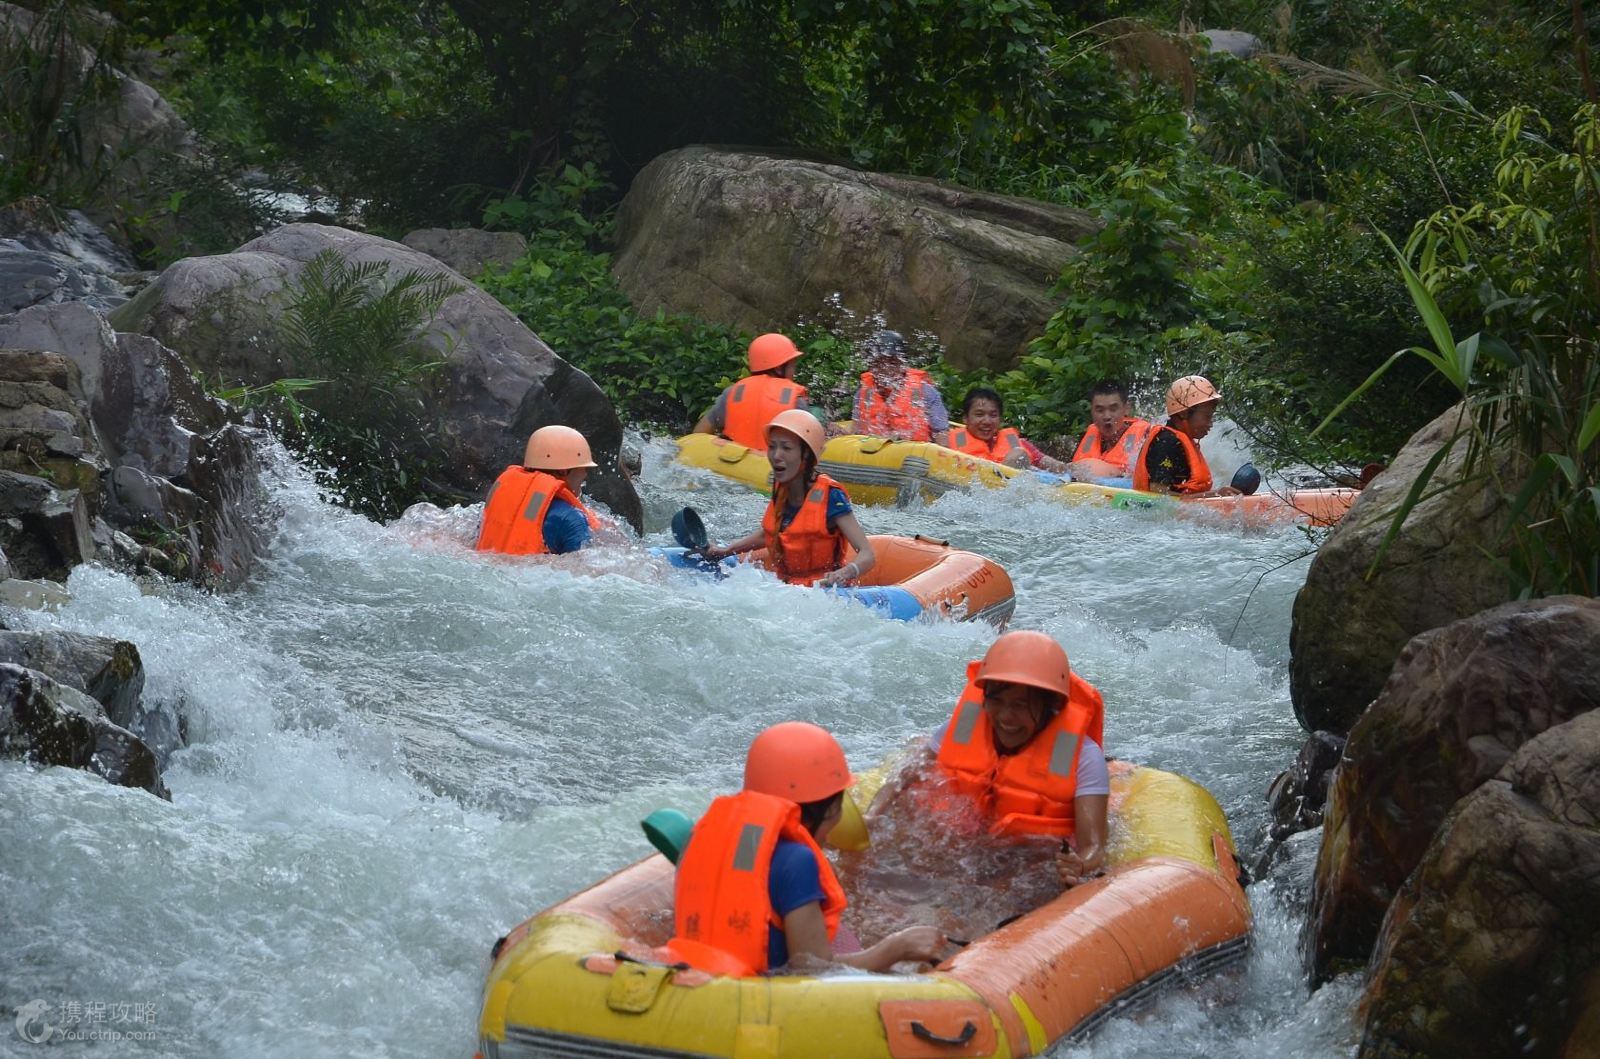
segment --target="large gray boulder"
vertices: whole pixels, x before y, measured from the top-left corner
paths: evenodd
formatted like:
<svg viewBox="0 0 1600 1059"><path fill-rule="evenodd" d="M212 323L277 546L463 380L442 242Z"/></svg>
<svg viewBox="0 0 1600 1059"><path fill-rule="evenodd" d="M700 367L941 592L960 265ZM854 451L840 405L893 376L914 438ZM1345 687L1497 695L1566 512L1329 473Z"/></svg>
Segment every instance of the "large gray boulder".
<svg viewBox="0 0 1600 1059"><path fill-rule="evenodd" d="M160 776L155 754L138 737L110 720L99 702L86 693L59 683L42 673L15 664L0 662L0 756L20 758L36 766L58 766L86 769L115 784L142 788L163 798L171 798Z"/></svg>
<svg viewBox="0 0 1600 1059"><path fill-rule="evenodd" d="M1307 931L1313 976L1320 979L1366 961L1392 899L1422 859L1439 826L1456 802L1488 781L1530 739L1600 707L1600 599L1566 596L1504 605L1419 636L1406 646L1382 692L1351 732L1329 797Z"/></svg>
<svg viewBox="0 0 1600 1059"><path fill-rule="evenodd" d="M231 587L243 582L266 545L260 528L268 503L260 481L260 459L247 430L235 421L228 406L204 395L177 354L144 335L116 335L98 313L80 302L30 308L0 321L0 466L49 473L52 485L70 484L81 493L89 516L100 515L153 544L146 551L155 569L214 587ZM45 439L37 436L53 425L61 430ZM58 576L50 573L25 572L22 576ZM35 421L45 411L55 418Z"/></svg>
<svg viewBox="0 0 1600 1059"><path fill-rule="evenodd" d="M756 332L778 329L817 315L836 293L843 307L861 316L880 314L891 328L936 335L950 364L962 368L1011 366L1060 304L1051 291L1079 241L1098 229L1098 220L1085 211L973 190L928 179L866 172L820 161L696 145L655 158L637 175L621 206L613 270L622 288L640 312L682 311Z"/></svg>
<svg viewBox="0 0 1600 1059"><path fill-rule="evenodd" d="M524 257L528 246L526 238L519 233L476 229L457 229L429 228L412 231L402 238L404 244L436 259L463 276L474 278L480 275L488 265L507 266Z"/></svg>
<svg viewBox="0 0 1600 1059"><path fill-rule="evenodd" d="M1346 733L1381 690L1399 652L1412 637L1500 603L1509 596L1506 579L1491 557L1504 551L1498 540L1510 507L1481 474L1477 480L1440 493L1435 487L1461 478L1468 442L1457 439L1433 476L1428 497L1415 507L1372 579L1366 576L1398 508L1429 459L1460 430L1460 405L1423 427L1410 439L1389 468L1369 483L1317 552L1294 604L1290 644L1290 690L1296 715L1306 729ZM1515 468L1504 467L1503 476L1515 482Z"/></svg>
<svg viewBox="0 0 1600 1059"><path fill-rule="evenodd" d="M275 335L286 289L318 253L331 249L347 261L388 263L391 278L412 270L444 274L462 287L443 304L428 338L445 362L444 371L427 385L422 425L445 452L452 473L446 483L470 495L481 495L506 464L519 463L529 433L539 426L560 422L577 428L590 440L598 466L585 489L638 528L643 520L640 501L619 461L623 428L607 398L588 376L567 364L499 302L430 256L399 243L335 227L313 224L286 225L225 255L185 259L169 267L156 282L111 317L120 329L143 332L178 351L193 369L231 383L268 384L291 373Z"/></svg>
<svg viewBox="0 0 1600 1059"><path fill-rule="evenodd" d="M1526 744L1488 781L1459 803L1392 904L1374 960L1364 1001L1363 1057L1490 1055L1551 1058L1600 1055L1600 712L1592 712L1548 730Z"/></svg>

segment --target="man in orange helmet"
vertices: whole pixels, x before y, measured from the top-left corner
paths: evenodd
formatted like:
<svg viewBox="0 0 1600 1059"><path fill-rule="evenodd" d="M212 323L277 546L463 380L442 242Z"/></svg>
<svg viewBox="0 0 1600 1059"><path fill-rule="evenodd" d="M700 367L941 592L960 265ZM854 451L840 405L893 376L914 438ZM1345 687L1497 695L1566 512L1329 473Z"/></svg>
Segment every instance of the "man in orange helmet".
<svg viewBox="0 0 1600 1059"><path fill-rule="evenodd" d="M1132 487L1140 491L1172 493L1187 498L1238 495L1239 490L1230 485L1214 489L1211 471L1197 443L1210 432L1221 397L1215 386L1202 375L1182 377L1171 384L1166 397L1167 422L1151 432L1134 466Z"/></svg>
<svg viewBox="0 0 1600 1059"><path fill-rule="evenodd" d="M523 464L507 466L491 488L482 516L476 550L519 555L568 553L582 548L603 523L577 496L590 468L595 467L587 441L580 432L568 426L552 425L535 430L526 445Z"/></svg>
<svg viewBox="0 0 1600 1059"><path fill-rule="evenodd" d="M975 800L993 834L1017 836L1042 835L1064 839L1054 863L1061 883L1070 888L1095 875L1104 863L1108 831L1109 774L1103 749L1103 700L1097 689L1071 671L1066 652L1052 637L1037 631L1015 630L998 637L982 660L967 665L967 682L950 719L931 739L934 770L955 792ZM921 770L912 765L874 801L868 818L880 816L905 786L917 785ZM937 812L945 803L935 788L922 788L916 802Z"/></svg>
<svg viewBox="0 0 1600 1059"><path fill-rule="evenodd" d="M748 448L765 448L765 428L775 415L790 408L809 409L807 389L794 381L797 362L802 352L790 339L780 333L766 333L756 337L747 348L747 362L750 374L734 383L720 394L713 406L696 424L693 432L718 434Z"/></svg>
<svg viewBox="0 0 1600 1059"><path fill-rule="evenodd" d="M934 960L946 942L935 928L923 926L899 930L864 951L835 955L834 943L847 898L821 846L840 821L855 812L847 791L852 779L842 750L829 732L806 722L783 722L760 732L748 750L742 792L717 798L698 821L677 865L674 901L675 937L667 944L673 956L709 973L743 977L770 972L792 963L836 962L880 972L903 960Z"/></svg>

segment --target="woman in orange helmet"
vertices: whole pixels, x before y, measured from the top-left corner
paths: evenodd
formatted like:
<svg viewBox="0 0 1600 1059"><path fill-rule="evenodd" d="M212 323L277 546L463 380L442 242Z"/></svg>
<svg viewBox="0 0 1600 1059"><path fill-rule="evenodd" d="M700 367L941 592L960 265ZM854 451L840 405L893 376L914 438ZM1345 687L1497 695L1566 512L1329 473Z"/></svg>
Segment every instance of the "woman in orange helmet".
<svg viewBox="0 0 1600 1059"><path fill-rule="evenodd" d="M1058 837L1064 841L1054 863L1061 883L1070 888L1095 875L1104 863L1108 830L1109 775L1103 750L1103 700L1097 689L1071 671L1066 653L1052 637L1038 631L1016 630L999 636L981 661L969 662L966 683L950 719L929 742L934 774L945 787L975 800L990 830L997 835ZM870 816L880 816L900 793L926 771L913 764L901 772L901 780L875 799ZM944 801L928 790L913 804L939 811Z"/></svg>
<svg viewBox="0 0 1600 1059"><path fill-rule="evenodd" d="M518 555L561 554L581 549L604 522L584 505L578 495L590 468L595 466L587 440L580 432L568 426L552 425L535 430L527 444L522 465L507 466L490 489L481 520L476 550Z"/></svg>
<svg viewBox="0 0 1600 1059"><path fill-rule="evenodd" d="M833 944L847 900L820 843L852 807L846 791L852 781L842 749L829 732L805 722L784 722L763 730L749 746L741 793L716 798L696 825L677 866L674 905L676 935L668 945L676 957L710 973L745 976L770 972L798 962L835 962L880 972L903 960L935 960L945 941L934 927L912 927L894 933L864 951L835 955Z"/></svg>
<svg viewBox="0 0 1600 1059"><path fill-rule="evenodd" d="M809 412L795 409L778 413L766 428L768 458L772 468L772 497L759 530L728 545L705 549L703 554L710 561L766 547L768 567L787 583L830 587L858 578L875 565L875 554L852 510L846 491L817 469L826 438L823 428ZM843 560L846 544L856 552L849 562Z"/></svg>
<svg viewBox="0 0 1600 1059"><path fill-rule="evenodd" d="M805 409L809 407L806 388L794 381L798 359L803 353L791 339L779 333L757 335L746 350L749 374L724 390L710 409L696 424L693 432L718 434L746 447L759 449L765 446L764 428L778 412L793 408Z"/></svg>

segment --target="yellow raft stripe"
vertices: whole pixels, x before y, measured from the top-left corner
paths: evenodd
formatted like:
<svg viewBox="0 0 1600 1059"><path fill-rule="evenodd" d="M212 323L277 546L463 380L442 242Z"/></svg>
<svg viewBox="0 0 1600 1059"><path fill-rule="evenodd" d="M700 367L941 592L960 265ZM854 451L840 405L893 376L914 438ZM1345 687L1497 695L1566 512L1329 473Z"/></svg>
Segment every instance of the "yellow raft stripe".
<svg viewBox="0 0 1600 1059"><path fill-rule="evenodd" d="M1020 995L1012 993L1007 997L1021 1019L1028 1036L1030 1050L1034 1055L1042 1054L1050 1045L1048 1033Z"/></svg>

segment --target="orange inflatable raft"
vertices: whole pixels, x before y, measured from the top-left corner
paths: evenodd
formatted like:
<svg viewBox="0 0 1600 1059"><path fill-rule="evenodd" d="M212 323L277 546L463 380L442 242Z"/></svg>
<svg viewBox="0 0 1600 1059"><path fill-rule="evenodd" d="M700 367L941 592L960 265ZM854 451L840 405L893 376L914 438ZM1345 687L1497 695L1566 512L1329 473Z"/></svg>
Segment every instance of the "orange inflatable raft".
<svg viewBox="0 0 1600 1059"><path fill-rule="evenodd" d="M956 620L983 620L1000 627L1010 619L1016 606L1013 582L1000 564L979 554L954 548L946 541L920 536L868 535L876 560L874 567L848 586L824 590L857 601L892 619L909 621L924 618ZM673 565L687 569L703 569L706 565L681 548L657 550ZM765 549L741 555L742 560L759 564L765 559ZM846 563L853 557L853 551L847 547ZM723 565L738 565L731 557Z"/></svg>
<svg viewBox="0 0 1600 1059"><path fill-rule="evenodd" d="M905 1059L1039 1055L1059 1039L1085 1036L1105 1019L1154 995L1162 987L1240 958L1248 949L1251 920L1226 821L1215 800L1200 786L1170 773L1112 762L1111 839L1107 872L974 942L928 973L796 975L730 979L660 962L658 950L672 931L673 867L663 856L648 857L522 923L498 945L487 982L480 1022L480 1055L486 1059L543 1056L732 1056L774 1059L883 1056Z"/></svg>

